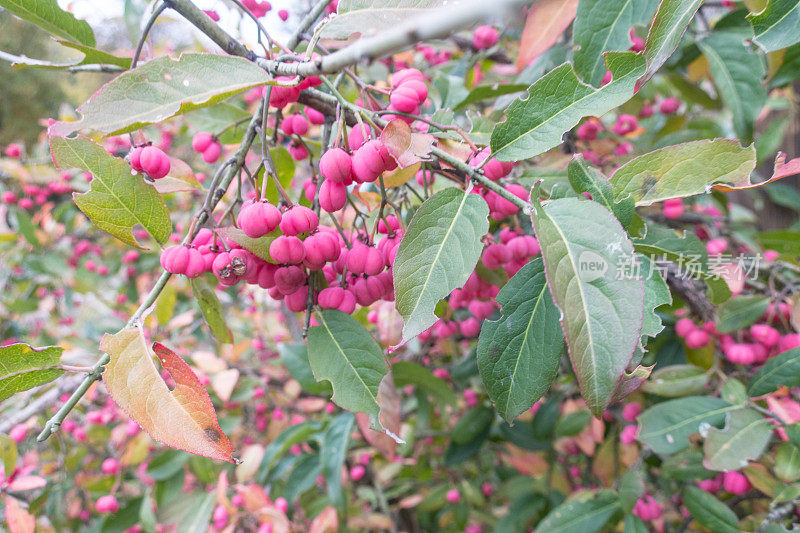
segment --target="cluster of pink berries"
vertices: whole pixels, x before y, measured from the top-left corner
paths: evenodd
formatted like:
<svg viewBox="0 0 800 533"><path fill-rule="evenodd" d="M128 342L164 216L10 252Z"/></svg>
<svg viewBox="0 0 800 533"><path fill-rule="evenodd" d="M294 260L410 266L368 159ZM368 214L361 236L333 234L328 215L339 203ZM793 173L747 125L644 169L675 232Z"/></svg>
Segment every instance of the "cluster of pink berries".
<svg viewBox="0 0 800 533"><path fill-rule="evenodd" d="M70 173L62 173L59 179L52 181L41 187L36 185L24 185L22 188L22 196L20 197L12 191L4 191L0 196L0 202L7 205L18 205L21 209L32 210L35 206L45 204L50 198L70 193L74 190L69 182L71 178Z"/></svg>
<svg viewBox="0 0 800 533"><path fill-rule="evenodd" d="M218 160L222 152L222 147L220 143L212 134L205 132L199 132L193 136L192 143L192 148L197 152L201 154L201 156L206 163L213 164Z"/></svg>
<svg viewBox="0 0 800 533"><path fill-rule="evenodd" d="M428 90L423 73L416 68L410 68L397 71L392 77L392 87L389 98L390 104L388 108L389 111L398 111L411 114L419 114L420 107L426 100L428 96ZM403 116L396 116L400 119L410 123L413 119ZM386 120L390 120L396 117L393 115L388 115Z"/></svg>
<svg viewBox="0 0 800 533"><path fill-rule="evenodd" d="M689 349L696 349L704 347L712 340L712 336L716 339L725 357L733 363L745 365L764 363L771 357L793 348L800 347L800 334L793 333L782 334L774 327L766 323L753 324L747 331L738 332L734 335L717 333L715 322L708 322L699 327L693 321L687 318L682 318L676 322L675 327L676 334L683 339ZM781 302L776 305L771 305L761 320L775 323L779 323L787 319L792 310L788 304Z"/></svg>
<svg viewBox="0 0 800 533"><path fill-rule="evenodd" d="M130 153L130 163L132 168L138 172L143 172L148 175L151 179L155 180L163 178L169 174L171 167L171 163L169 157L160 148L150 145L135 147Z"/></svg>
<svg viewBox="0 0 800 533"><path fill-rule="evenodd" d="M730 471L719 474L713 478L700 481L696 485L701 489L710 493L716 493L723 489L733 495L741 495L751 490L752 486L746 476L740 472L736 471Z"/></svg>

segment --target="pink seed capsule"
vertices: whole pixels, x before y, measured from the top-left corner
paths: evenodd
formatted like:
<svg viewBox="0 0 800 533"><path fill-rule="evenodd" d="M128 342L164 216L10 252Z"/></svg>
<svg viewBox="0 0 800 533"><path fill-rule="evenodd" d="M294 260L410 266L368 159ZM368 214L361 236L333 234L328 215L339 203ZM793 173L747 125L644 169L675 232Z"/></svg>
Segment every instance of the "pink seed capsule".
<svg viewBox="0 0 800 533"><path fill-rule="evenodd" d="M351 157L342 148L334 148L327 151L321 156L319 164L320 174L328 180L337 183L348 185L352 182L353 177L352 175L353 171Z"/></svg>
<svg viewBox="0 0 800 533"><path fill-rule="evenodd" d="M284 234L289 236L312 232L317 229L319 222L318 216L310 209L304 206L296 205L285 212L280 223L280 229Z"/></svg>
<svg viewBox="0 0 800 533"><path fill-rule="evenodd" d="M301 240L295 236L283 235L278 237L271 243L269 248L270 256L276 263L283 264L288 264L295 265L301 263L305 257L305 249Z"/></svg>
<svg viewBox="0 0 800 533"><path fill-rule="evenodd" d="M347 189L344 184L326 180L320 185L319 198L319 206L326 212L333 213L342 209L347 204Z"/></svg>
<svg viewBox="0 0 800 533"><path fill-rule="evenodd" d="M279 209L268 202L247 202L242 207L237 217L237 223L242 231L250 238L257 238L270 233L278 227L282 219L282 216Z"/></svg>
<svg viewBox="0 0 800 533"><path fill-rule="evenodd" d="M214 141L212 134L205 132L199 132L193 136L192 143L192 147L196 152L201 153L205 151Z"/></svg>
<svg viewBox="0 0 800 533"><path fill-rule="evenodd" d="M139 161L143 170L151 179L160 179L164 177L169 173L171 166L169 158L162 150L154 146L148 146L143 148L139 157Z"/></svg>
<svg viewBox="0 0 800 533"><path fill-rule="evenodd" d="M222 145L218 142L212 142L202 153L202 159L207 163L212 164L216 162L219 158L221 154L222 150Z"/></svg>

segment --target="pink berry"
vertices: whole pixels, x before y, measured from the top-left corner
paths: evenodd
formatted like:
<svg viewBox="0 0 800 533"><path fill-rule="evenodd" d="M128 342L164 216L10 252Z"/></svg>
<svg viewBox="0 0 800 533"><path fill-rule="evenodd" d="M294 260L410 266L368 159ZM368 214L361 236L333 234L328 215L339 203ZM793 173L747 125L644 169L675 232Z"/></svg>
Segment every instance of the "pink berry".
<svg viewBox="0 0 800 533"><path fill-rule="evenodd" d="M324 114L323 114L315 109L308 107L305 109L305 113L310 123L316 125L320 125L324 123Z"/></svg>
<svg viewBox="0 0 800 533"><path fill-rule="evenodd" d="M112 514L116 512L119 508L119 503L113 495L106 495L99 498L98 499L95 506L97 511L104 514Z"/></svg>
<svg viewBox="0 0 800 533"><path fill-rule="evenodd" d="M288 11L284 9L285 10L279 10L278 13L279 16L282 21L286 21L288 19L289 15Z"/></svg>
<svg viewBox="0 0 800 533"><path fill-rule="evenodd" d="M778 344L780 340L780 334L776 329L764 324L757 324L750 327L750 334L753 339L766 347L770 348Z"/></svg>
<svg viewBox="0 0 800 533"><path fill-rule="evenodd" d="M303 206L297 205L284 212L279 226L282 232L286 235L290 236L312 232L317 229L319 222L318 216L310 208Z"/></svg>
<svg viewBox="0 0 800 533"><path fill-rule="evenodd" d="M681 318L676 322L675 327L675 331L678 336L685 339L690 332L694 331L697 327L695 323L691 319L685 318Z"/></svg>
<svg viewBox="0 0 800 533"><path fill-rule="evenodd" d="M15 143L11 143L7 145L5 151L5 155L10 158L16 159L21 157L22 151L22 145Z"/></svg>
<svg viewBox="0 0 800 533"><path fill-rule="evenodd" d="M622 413L623 418L629 422L634 422L638 416L642 411L641 405L637 402L631 402L626 404L623 408Z"/></svg>
<svg viewBox="0 0 800 533"><path fill-rule="evenodd" d="M473 34L473 39L472 41L473 47L479 50L489 48L495 45L499 39L499 35L497 31L494 27L485 25L476 28Z"/></svg>
<svg viewBox="0 0 800 533"><path fill-rule="evenodd" d="M321 156L319 164L320 174L327 180L337 183L348 185L352 183L353 175L353 170L351 158L342 148L334 148L327 151Z"/></svg>
<svg viewBox="0 0 800 533"><path fill-rule="evenodd" d="M274 231L279 225L282 219L281 213L279 209L268 202L246 202L242 207L237 217L237 223L241 230L250 238L258 238Z"/></svg>
<svg viewBox="0 0 800 533"><path fill-rule="evenodd" d="M716 238L709 240L706 244L706 248L709 255L718 255L724 253L728 245L727 241L723 238Z"/></svg>
<svg viewBox="0 0 800 533"><path fill-rule="evenodd" d="M308 236L303 243L305 253L304 264L311 270L320 270L328 262L336 261L341 253L341 249L337 235L329 231L321 231Z"/></svg>
<svg viewBox="0 0 800 533"><path fill-rule="evenodd" d="M456 489L450 489L446 494L446 500L450 503L456 503L460 501L461 497L460 492Z"/></svg>
<svg viewBox="0 0 800 533"><path fill-rule="evenodd" d="M352 161L353 173L355 180L361 183L374 182L385 169L384 162L381 153L381 143L377 140L370 140L356 150L352 156Z"/></svg>
<svg viewBox="0 0 800 533"><path fill-rule="evenodd" d="M207 163L212 164L216 162L219 158L221 154L222 150L222 145L218 142L212 142L202 153L202 159Z"/></svg>
<svg viewBox="0 0 800 533"><path fill-rule="evenodd" d="M272 260L280 264L298 264L302 262L305 257L305 249L301 240L294 236L284 235L276 238L270 245L269 250Z"/></svg>
<svg viewBox="0 0 800 533"><path fill-rule="evenodd" d="M577 130L577 135L579 140L586 142L595 140L602 127L598 121L594 120L587 120L580 125Z"/></svg>
<svg viewBox="0 0 800 533"><path fill-rule="evenodd" d="M350 477L352 481L356 482L360 480L365 476L366 470L364 466L359 464L354 466L350 470Z"/></svg>
<svg viewBox="0 0 800 533"><path fill-rule="evenodd" d="M16 424L9 432L9 436L14 442L18 444L24 440L27 436L28 432L28 428L23 424Z"/></svg>
<svg viewBox="0 0 800 533"><path fill-rule="evenodd" d="M636 117L632 115L628 114L621 114L613 126L613 131L618 135L626 135L634 131L638 128L638 121Z"/></svg>
<svg viewBox="0 0 800 533"><path fill-rule="evenodd" d="M392 87L395 88L408 81L415 80L424 82L425 78L423 73L419 70L414 68L410 68L408 69L403 69L396 72L392 75Z"/></svg>
<svg viewBox="0 0 800 533"><path fill-rule="evenodd" d="M701 329L695 329L688 334L685 339L686 344L689 349L698 349L703 347L707 345L710 341L710 335L705 330Z"/></svg>
<svg viewBox="0 0 800 533"><path fill-rule="evenodd" d="M675 199L664 200L663 213L665 218L672 219L676 219L683 215L684 211L683 201L679 198Z"/></svg>
<svg viewBox="0 0 800 533"><path fill-rule="evenodd" d="M101 470L105 473L111 475L117 475L120 471L120 464L116 459L112 458L108 458L103 461L101 466Z"/></svg>
<svg viewBox="0 0 800 533"><path fill-rule="evenodd" d="M204 10L203 12L207 15L214 21L217 22L221 19L219 15L216 11L212 10Z"/></svg>
<svg viewBox="0 0 800 533"><path fill-rule="evenodd" d="M281 513L285 514L288 510L288 503L286 499L282 497L280 497L275 500L275 506Z"/></svg>
<svg viewBox="0 0 800 533"><path fill-rule="evenodd" d="M659 111L663 114L672 114L678 111L679 107L680 109L681 101L676 97L671 97L665 99L660 102L659 107Z"/></svg>
<svg viewBox="0 0 800 533"><path fill-rule="evenodd" d="M746 365L752 364L755 360L755 354L751 345L747 344L737 343L734 342L727 345L728 346L723 346L723 352L728 360L734 363Z"/></svg>
<svg viewBox="0 0 800 533"><path fill-rule="evenodd" d="M479 320L475 317L471 317L460 323L459 327L461 334L465 337L470 338L475 336L479 333L481 328L481 324Z"/></svg>
<svg viewBox="0 0 800 533"><path fill-rule="evenodd" d="M347 265L348 271L354 274L364 274L371 276L378 274L384 269L385 265L383 256L375 247L369 246L360 243L356 243L350 250L347 255Z"/></svg>
<svg viewBox="0 0 800 533"><path fill-rule="evenodd" d="M334 182L329 180L325 180L320 187L319 196L319 206L326 212L333 213L342 209L347 204L347 188L344 184Z"/></svg>
<svg viewBox="0 0 800 533"><path fill-rule="evenodd" d="M160 179L164 177L169 173L171 166L169 158L162 150L154 146L147 146L142 149L139 159L142 169L151 179Z"/></svg>
<svg viewBox="0 0 800 533"><path fill-rule="evenodd" d="M192 147L196 152L201 153L205 151L214 141L213 135L207 132L199 132L193 136L192 143Z"/></svg>
<svg viewBox="0 0 800 533"><path fill-rule="evenodd" d="M278 268L275 272L275 287L280 294L287 295L291 294L297 291L300 287L304 285L306 281L306 276L302 269L295 265L286 266Z"/></svg>
<svg viewBox="0 0 800 533"><path fill-rule="evenodd" d="M390 98L390 102L393 110L395 110L407 113L413 113L417 108L419 103L416 90L405 85L402 85L391 91Z"/></svg>
<svg viewBox="0 0 800 533"><path fill-rule="evenodd" d="M635 443L638 430L638 426L635 424L631 424L624 427L620 435L620 443L628 445Z"/></svg>
<svg viewBox="0 0 800 533"><path fill-rule="evenodd" d="M15 193L11 191L4 191L0 197L0 201L5 204L10 205L14 205L17 201L17 197Z"/></svg>
<svg viewBox="0 0 800 533"><path fill-rule="evenodd" d="M723 486L726 491L734 495L739 495L748 492L751 488L751 484L744 475L737 471L731 471L723 473Z"/></svg>

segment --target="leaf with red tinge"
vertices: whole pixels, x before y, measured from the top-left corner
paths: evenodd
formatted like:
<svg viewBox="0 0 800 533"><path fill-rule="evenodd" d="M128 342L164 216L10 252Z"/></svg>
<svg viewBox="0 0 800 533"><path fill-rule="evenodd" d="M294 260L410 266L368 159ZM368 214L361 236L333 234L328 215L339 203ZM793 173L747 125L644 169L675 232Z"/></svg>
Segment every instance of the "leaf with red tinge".
<svg viewBox="0 0 800 533"><path fill-rule="evenodd" d="M408 124L400 119L393 119L386 126L381 133L380 138L381 142L385 145L392 156L397 162L400 168L405 168L421 161L427 158L433 146L436 138L429 134L413 132Z"/></svg>
<svg viewBox="0 0 800 533"><path fill-rule="evenodd" d="M611 402L615 402L620 401L636 391L649 377L655 365L647 366L638 365L632 372L623 374L618 384L612 397Z"/></svg>
<svg viewBox="0 0 800 533"><path fill-rule="evenodd" d="M531 6L522 35L519 53L517 60L517 68L519 72L551 47L570 24L576 15L579 0L539 0Z"/></svg>
<svg viewBox="0 0 800 533"><path fill-rule="evenodd" d="M773 175L766 180L758 183L747 183L740 186L732 187L725 185L714 185L712 188L719 191L724 192L760 187L781 179L795 175L800 174L800 157L786 162L786 153L779 152L775 161Z"/></svg>
<svg viewBox="0 0 800 533"><path fill-rule="evenodd" d="M227 437L221 430L209 395L190 368L178 355L159 343L154 343L152 351L147 345L142 330L136 327L129 327L115 334L105 334L99 347L110 355L110 361L103 374L103 380L113 399L135 421L155 439L166 445L198 455L229 462L234 462L231 455L234 449ZM164 370L168 372L175 384L174 390L170 390L158 370L153 359L154 355L158 357Z"/></svg>
<svg viewBox="0 0 800 533"><path fill-rule="evenodd" d="M18 500L9 496L5 496L5 515L9 533L33 533L35 530L35 518L23 508Z"/></svg>
<svg viewBox="0 0 800 533"><path fill-rule="evenodd" d="M392 377L391 372L384 377L379 387L377 400L381 408L380 415L380 421L385 430L395 435L400 434L401 424L400 407L401 399ZM388 460L392 460L395 456L398 440L388 434L370 428L370 415L363 413L356 413L356 421L366 441L373 446Z"/></svg>

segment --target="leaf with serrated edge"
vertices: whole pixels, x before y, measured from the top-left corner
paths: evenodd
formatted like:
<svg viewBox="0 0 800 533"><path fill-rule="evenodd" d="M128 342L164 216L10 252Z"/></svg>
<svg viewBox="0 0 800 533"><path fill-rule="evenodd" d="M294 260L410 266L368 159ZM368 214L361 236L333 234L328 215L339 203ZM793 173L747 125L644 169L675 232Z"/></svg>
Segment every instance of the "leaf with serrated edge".
<svg viewBox="0 0 800 533"><path fill-rule="evenodd" d="M58 5L57 0L0 0L0 6L19 17L33 23L48 32L68 40L75 41L91 47L95 47L95 38L91 26L85 21L77 19L70 13L61 9Z"/></svg>
<svg viewBox="0 0 800 533"><path fill-rule="evenodd" d="M19 343L0 347L0 402L19 392L51 382L63 374L63 370L56 368L60 364L60 360L63 349L57 346L36 349L26 344Z"/></svg>
<svg viewBox="0 0 800 533"><path fill-rule="evenodd" d="M381 348L363 325L352 317L338 310L324 310L316 314L319 325L311 327L308 334L308 358L316 381L329 380L333 388L332 400L341 407L350 411L365 413L371 416L374 421L379 421L380 407L377 397L381 381L388 372L389 368Z"/></svg>
<svg viewBox="0 0 800 533"><path fill-rule="evenodd" d="M755 14L751 13L747 17L753 27L754 37L753 42L768 52L779 50L790 46L800 41L800 32L798 28L800 24L800 0L770 0L761 12Z"/></svg>
<svg viewBox="0 0 800 533"><path fill-rule="evenodd" d="M658 4L658 0L581 0L578 4L573 31L574 42L577 48L574 54L575 69L582 77L584 82L598 86L606 72L602 54L608 51L624 51L631 47L629 32L634 25L647 23L653 15Z"/></svg>
<svg viewBox="0 0 800 533"><path fill-rule="evenodd" d="M548 282L553 299L562 313L561 323L573 367L587 405L596 416L600 416L608 404L640 340L644 310L644 283L641 278L625 275L625 267L634 258L633 245L617 220L606 208L596 202L571 198L563 198L550 202L544 207L535 199L533 204L532 222L541 246ZM588 264L606 266L603 272L585 269ZM534 191L534 200L538 194L538 187Z"/></svg>
<svg viewBox="0 0 800 533"><path fill-rule="evenodd" d="M756 153L753 145L742 148L736 140L722 139L710 140L706 139L667 147L639 156L629 161L616 170L610 179L617 200L629 197L633 198L637 206L645 206L668 199L695 195L705 193L715 184L724 184L739 187L750 184L750 173L754 170L756 162Z"/></svg>
<svg viewBox="0 0 800 533"><path fill-rule="evenodd" d="M705 437L704 448L705 458L703 462L704 467L713 471L725 471L738 470L743 467L747 466L748 461L757 460L765 450L771 438L773 431L773 427L770 421L753 409L740 409L727 413L727 421L724 429L710 428Z"/></svg>
<svg viewBox="0 0 800 533"><path fill-rule="evenodd" d="M544 395L556 377L564 346L564 341L559 322L559 311L553 302L548 287L541 258L537 258L517 272L495 298L501 307L501 317L496 321L485 321L482 326L477 347L478 366L485 386L499 413L509 422L529 408Z"/></svg>
<svg viewBox="0 0 800 533"><path fill-rule="evenodd" d="M142 329L131 327L114 334L105 334L99 347L111 357L103 375L103 380L114 401L153 438L168 446L213 459L232 462L233 447L227 437L221 430L209 395L189 366L176 354L159 343L155 343L152 350L147 346ZM162 367L168 372L175 384L175 388L171 391L161 376L153 360L154 355L158 357Z"/></svg>
<svg viewBox="0 0 800 533"><path fill-rule="evenodd" d="M763 60L746 48L739 35L721 32L712 34L698 42L698 46L708 62L710 73L718 93L732 114L734 129L738 138L743 142L749 142L753 136L753 126L767 99L767 91L763 86L763 79L766 75Z"/></svg>
<svg viewBox="0 0 800 533"><path fill-rule="evenodd" d="M55 122L48 130L49 135L64 136L82 129L88 129L110 134L117 134L135 130L149 124L159 122L176 115L213 104L241 91L269 83L270 77L264 70L244 58L213 54L184 54L177 59L162 56L120 75L105 85L77 109L83 115L79 120L71 122Z"/></svg>
<svg viewBox="0 0 800 533"><path fill-rule="evenodd" d="M606 65L613 75L613 80L599 89L579 81L571 64L565 63L554 69L530 86L527 93L512 103L506 110L506 120L496 125L491 135L491 148L493 156L502 161L518 161L533 157L561 144L563 133L574 127L583 117L593 115L600 116L626 102L633 96L635 80L644 73L645 65L642 56L629 52L608 52L606 56Z"/></svg>
<svg viewBox="0 0 800 533"><path fill-rule="evenodd" d="M655 337L663 330L663 325L659 316L654 310L662 305L668 305L672 303L672 297L670 291L659 270L653 263L649 257L641 254L637 254L637 258L639 262L642 275L645 281L645 297L644 316L641 334L642 336Z"/></svg>
<svg viewBox="0 0 800 533"><path fill-rule="evenodd" d="M647 67L644 73L635 84L637 91L647 82L672 54L679 44L691 20L704 0L662 0L651 22L644 49L642 53L646 60Z"/></svg>
<svg viewBox="0 0 800 533"><path fill-rule="evenodd" d="M402 344L422 333L436 322L435 307L440 300L446 297L455 289L462 287L473 271L483 249L481 240L488 230L488 204L478 195L468 193L457 188L448 188L434 194L418 208L400 244L393 267L396 302L396 306L404 321Z"/></svg>
<svg viewBox="0 0 800 533"><path fill-rule="evenodd" d="M124 161L111 155L98 144L85 137L74 138L50 137L51 156L57 168L78 168L90 172L93 176L89 191L82 193L73 193L74 202L97 226L125 243L141 248L133 234L133 227L139 224L160 243L166 242L172 230L169 212L163 199L153 187L145 182L141 175L133 174L130 166Z"/></svg>
<svg viewBox="0 0 800 533"><path fill-rule="evenodd" d="M337 39L349 39L355 34L366 36L373 35L384 29L395 27L415 17L424 15L444 6L450 6L454 9L458 9L459 0L404 0L340 0L337 9L337 15L324 26L321 32L322 37Z"/></svg>
<svg viewBox="0 0 800 533"><path fill-rule="evenodd" d="M537 0L530 8L520 42L519 52L516 64L518 72L522 70L552 46L575 18L579 4L578 0Z"/></svg>

